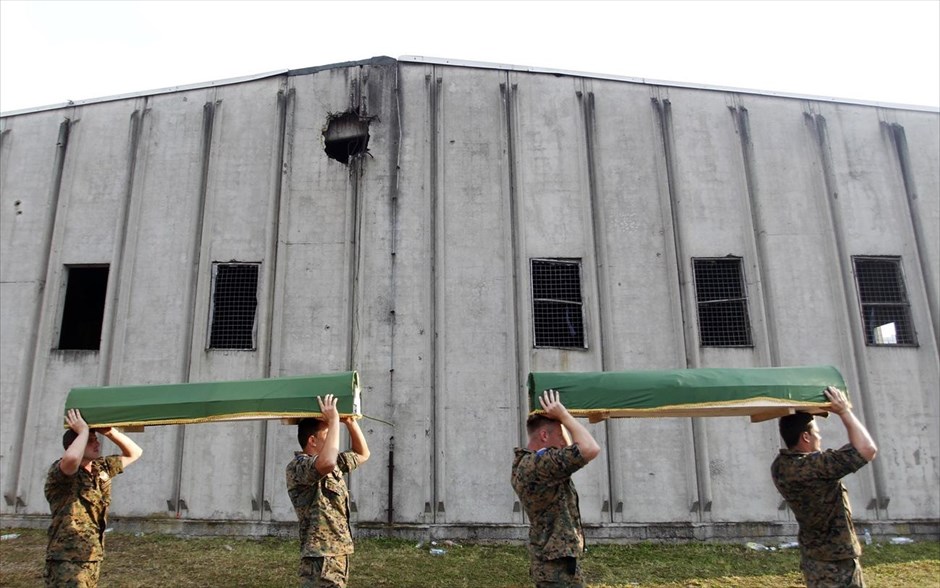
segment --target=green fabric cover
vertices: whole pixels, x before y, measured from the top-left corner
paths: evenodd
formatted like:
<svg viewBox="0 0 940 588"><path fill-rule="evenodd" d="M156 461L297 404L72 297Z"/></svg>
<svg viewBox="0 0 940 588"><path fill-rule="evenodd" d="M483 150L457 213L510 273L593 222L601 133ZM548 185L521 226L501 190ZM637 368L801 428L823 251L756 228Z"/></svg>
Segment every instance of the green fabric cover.
<svg viewBox="0 0 940 588"><path fill-rule="evenodd" d="M316 397L331 394L337 397L337 408L341 416L361 416L358 373L354 372L235 381L153 385L95 387L73 388L68 395L64 409L79 409L84 419L92 427L186 424L232 420L285 418L292 419L320 416L319 407Z"/></svg>
<svg viewBox="0 0 940 588"><path fill-rule="evenodd" d="M828 366L733 369L735 368L713 368L611 372L532 372L527 379L530 413L542 413L539 397L545 390L552 389L559 391L561 401L571 413L582 416L596 414L607 416L721 416L746 415L770 418L798 410L810 412L825 412L830 405L823 392L828 385L846 391L844 380L836 368Z"/></svg>

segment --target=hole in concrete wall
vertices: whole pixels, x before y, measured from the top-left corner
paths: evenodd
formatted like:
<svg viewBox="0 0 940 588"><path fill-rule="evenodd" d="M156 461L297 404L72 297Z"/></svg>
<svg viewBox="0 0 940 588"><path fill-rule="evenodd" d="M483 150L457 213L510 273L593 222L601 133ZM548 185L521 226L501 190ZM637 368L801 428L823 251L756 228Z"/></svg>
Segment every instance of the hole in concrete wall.
<svg viewBox="0 0 940 588"><path fill-rule="evenodd" d="M325 143L325 152L330 158L347 165L350 158L367 153L368 149L369 129L370 119L362 117L354 112L346 112L342 113L329 115L326 128L323 132Z"/></svg>

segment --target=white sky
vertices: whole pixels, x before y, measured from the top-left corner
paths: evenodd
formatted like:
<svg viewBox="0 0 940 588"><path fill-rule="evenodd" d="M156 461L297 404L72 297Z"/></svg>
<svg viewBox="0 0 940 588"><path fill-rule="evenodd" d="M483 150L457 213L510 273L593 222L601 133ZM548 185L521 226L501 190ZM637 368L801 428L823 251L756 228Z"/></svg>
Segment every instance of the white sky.
<svg viewBox="0 0 940 588"><path fill-rule="evenodd" d="M0 112L242 76L284 69L296 69L372 57L414 55L527 66L839 98L940 107L940 0L896 1L662 1L378 1L131 1L117 2L0 0Z"/></svg>

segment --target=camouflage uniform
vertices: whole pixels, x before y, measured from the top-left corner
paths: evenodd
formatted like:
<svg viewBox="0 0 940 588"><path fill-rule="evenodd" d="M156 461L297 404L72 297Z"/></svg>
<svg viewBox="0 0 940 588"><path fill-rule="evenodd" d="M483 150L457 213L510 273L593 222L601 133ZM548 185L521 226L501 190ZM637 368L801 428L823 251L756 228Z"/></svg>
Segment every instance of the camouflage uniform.
<svg viewBox="0 0 940 588"><path fill-rule="evenodd" d="M43 576L46 587L65 588L92 588L98 585L100 574L100 561L91 562L55 560L46 560Z"/></svg>
<svg viewBox="0 0 940 588"><path fill-rule="evenodd" d="M534 452L525 448L516 448L512 471L512 486L519 498L530 521L528 552L530 556L530 576L537 587L579 587L584 585L578 559L584 548L577 493L571 475L587 463L576 444L563 448L544 448Z"/></svg>
<svg viewBox="0 0 940 588"><path fill-rule="evenodd" d="M327 475L320 475L315 468L316 457L295 451L295 457L288 465L286 471L287 489L299 521L299 533L301 545L301 585L305 587L345 586L348 579L348 557L354 550L349 523L349 494L343 475L359 467L359 458L355 452L349 451L338 454L336 467Z"/></svg>
<svg viewBox="0 0 940 588"><path fill-rule="evenodd" d="M802 558L801 567L808 587L839 586L864 587L864 582L858 558L861 554L861 547L857 538L851 516L851 509L846 489L840 480L868 463L854 447L847 445L837 450L807 453L783 449L774 461L771 468L773 482L792 510L799 525L799 540Z"/></svg>
<svg viewBox="0 0 940 588"><path fill-rule="evenodd" d="M111 501L111 486L113 477L123 472L123 463L121 457L116 455L92 460L90 472L81 467L74 475L68 476L60 470L60 459L53 463L48 472L45 485L45 496L50 506L52 519L48 532L48 540L44 578L47 586L62 586L93 587L97 585L100 563L104 554L104 533L107 523L107 510Z"/></svg>

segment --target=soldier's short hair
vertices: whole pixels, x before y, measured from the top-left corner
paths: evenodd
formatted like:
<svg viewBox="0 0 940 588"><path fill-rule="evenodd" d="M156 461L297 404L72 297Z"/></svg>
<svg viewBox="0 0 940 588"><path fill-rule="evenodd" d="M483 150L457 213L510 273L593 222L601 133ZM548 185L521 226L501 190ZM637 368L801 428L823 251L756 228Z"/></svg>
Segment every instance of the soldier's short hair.
<svg viewBox="0 0 940 588"><path fill-rule="evenodd" d="M68 429L64 434L62 440L63 444L63 448L67 450L74 441L78 436L78 433L71 429Z"/></svg>
<svg viewBox="0 0 940 588"><path fill-rule="evenodd" d="M792 448L799 443L800 437L803 433L809 431L810 425L814 420L813 414L798 412L794 414L781 417L779 423L779 429L781 437L788 448Z"/></svg>
<svg viewBox="0 0 940 588"><path fill-rule="evenodd" d="M545 426L552 424L557 424L559 422L542 414L532 414L527 419L526 426L527 432L530 436Z"/></svg>
<svg viewBox="0 0 940 588"><path fill-rule="evenodd" d="M327 423L321 419L313 418L306 418L301 420L298 424L297 440L301 447L301 448L305 448L309 437L318 433L320 429L326 427Z"/></svg>

